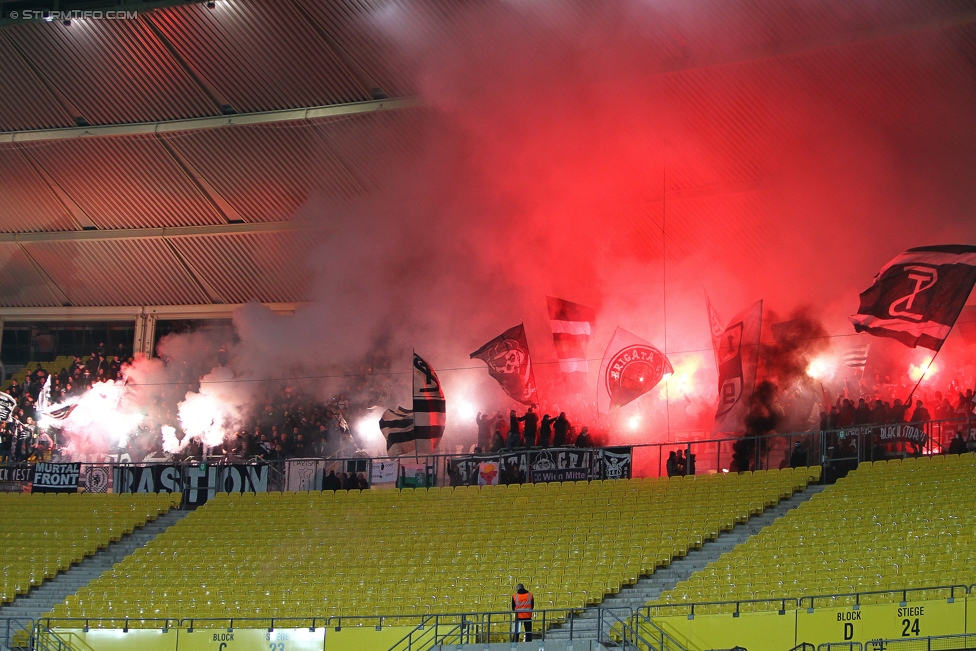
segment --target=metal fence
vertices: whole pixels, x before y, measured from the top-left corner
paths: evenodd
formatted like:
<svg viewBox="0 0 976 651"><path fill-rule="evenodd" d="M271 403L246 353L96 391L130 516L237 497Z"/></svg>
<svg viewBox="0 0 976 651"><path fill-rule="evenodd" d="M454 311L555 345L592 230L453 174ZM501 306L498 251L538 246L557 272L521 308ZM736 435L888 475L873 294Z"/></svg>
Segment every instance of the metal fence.
<svg viewBox="0 0 976 651"><path fill-rule="evenodd" d="M323 629L339 632L345 627L372 628L379 631L389 627L411 627L410 631L392 647L390 651L413 651L417 649L428 649L437 644L481 644L514 642L516 637L516 615L510 611L488 611L469 613L410 615L396 614L382 614L346 616L199 618L42 618L34 628L33 640L47 640L48 646L56 645L56 629L114 629L123 631L153 629L163 630L180 629L191 633L196 630L268 629L306 628L312 631ZM597 641L608 644L613 643L627 649L639 648L644 649L660 648L666 651L687 651L660 629L653 625L654 637L636 628L633 608L599 608L597 612ZM560 638L571 640L590 639L590 632L582 633L575 625L577 611L562 609L535 609L531 620L533 640L544 642L554 626L567 633Z"/></svg>
<svg viewBox="0 0 976 651"><path fill-rule="evenodd" d="M19 645L24 642L34 627L35 623L33 619L20 617L0 617L0 647L14 647Z"/></svg>

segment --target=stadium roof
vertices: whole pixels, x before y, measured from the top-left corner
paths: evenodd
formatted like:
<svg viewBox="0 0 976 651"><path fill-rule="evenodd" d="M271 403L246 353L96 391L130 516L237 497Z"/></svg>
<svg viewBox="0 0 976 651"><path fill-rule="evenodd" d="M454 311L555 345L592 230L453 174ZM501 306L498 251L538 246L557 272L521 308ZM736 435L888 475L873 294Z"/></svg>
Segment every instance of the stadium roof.
<svg viewBox="0 0 976 651"><path fill-rule="evenodd" d="M372 18L391 3L383 0L218 0L214 3L165 5L124 19L17 20L9 13L25 3L4 2L0 44L0 307L189 305L306 301L308 284L298 261L318 241L292 220L310 196L349 197L367 193L381 181L373 168L372 152L409 143L419 112L410 64L391 54L397 50ZM944 60L937 84L972 83L976 66L976 1L953 0L795 3L784 0L706 0L700 9L723 18L704 24L669 16L648 36L660 58L648 63L648 74L665 75L670 97L692 121L707 122L721 144L721 158L669 160L668 189L684 200L672 203L675 246L693 246L695 217L716 200L750 202L747 190L761 178L750 149L750 133L763 127L762 107L750 102L756 84L790 84L794 76L828 83L852 74L852 59L889 69L904 67L919 41ZM423 0L411 9L442 17L468 4L450 0ZM129 9L129 4L57 4L61 11ZM887 87L865 82L866 104L884 106ZM576 11L598 11L600 3L580 2ZM725 78L721 103L711 95Z"/></svg>

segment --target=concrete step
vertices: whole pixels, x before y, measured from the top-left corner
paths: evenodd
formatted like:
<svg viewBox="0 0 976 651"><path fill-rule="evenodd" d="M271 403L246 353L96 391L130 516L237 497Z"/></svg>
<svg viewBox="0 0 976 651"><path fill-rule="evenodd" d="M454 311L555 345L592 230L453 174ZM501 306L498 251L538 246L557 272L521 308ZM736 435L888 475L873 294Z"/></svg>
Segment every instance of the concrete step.
<svg viewBox="0 0 976 651"><path fill-rule="evenodd" d="M187 512L172 510L132 533L124 536L119 541L112 543L105 549L99 551L51 579L32 589L25 595L20 596L11 603L0 607L0 622L5 618L12 617L36 620L70 595L74 594L126 557L143 546L157 535L183 518ZM0 640L0 645L10 644L10 639L6 637ZM1 637L6 629L0 629Z"/></svg>
<svg viewBox="0 0 976 651"><path fill-rule="evenodd" d="M677 583L684 580L738 545L743 543L773 522L823 490L824 486L813 485L753 517L749 521L735 526L731 532L721 533L716 540L705 542L700 549L689 550L687 556L673 559L669 566L657 570L651 575L640 578L636 585L623 587L618 594L609 596L600 604L588 608L573 618L573 639L589 640L592 631L592 639L605 638L611 625L605 621L603 631L597 630L599 608L620 608L618 615L634 610L659 597L662 592L672 589ZM547 639L569 639L569 624L554 626L547 634Z"/></svg>

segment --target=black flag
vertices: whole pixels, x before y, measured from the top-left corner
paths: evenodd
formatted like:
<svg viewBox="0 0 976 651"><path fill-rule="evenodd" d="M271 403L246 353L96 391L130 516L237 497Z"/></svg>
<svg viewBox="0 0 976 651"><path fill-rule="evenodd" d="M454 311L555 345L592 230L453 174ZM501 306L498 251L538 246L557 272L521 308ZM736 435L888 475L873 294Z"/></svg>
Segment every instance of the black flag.
<svg viewBox="0 0 976 651"><path fill-rule="evenodd" d="M488 366L489 373L509 396L522 404L533 405L538 402L536 385L525 333L524 326L520 324L511 328L485 344L469 356L473 359L477 358L483 360Z"/></svg>
<svg viewBox="0 0 976 651"><path fill-rule="evenodd" d="M857 314L851 317L856 331L893 338L910 347L920 346L938 351L944 342L976 283L976 246L960 245L943 245L909 249L885 265L876 277L874 284L860 295L860 307Z"/></svg>

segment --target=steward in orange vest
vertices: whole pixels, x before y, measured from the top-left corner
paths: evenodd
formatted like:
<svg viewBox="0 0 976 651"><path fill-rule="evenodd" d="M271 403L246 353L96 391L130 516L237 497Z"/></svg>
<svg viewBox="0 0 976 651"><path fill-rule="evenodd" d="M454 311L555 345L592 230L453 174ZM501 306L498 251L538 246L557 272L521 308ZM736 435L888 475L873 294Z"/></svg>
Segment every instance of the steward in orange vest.
<svg viewBox="0 0 976 651"><path fill-rule="evenodd" d="M532 613L534 606L534 599L532 593L526 590L521 583L516 586L516 592L512 598L512 610L514 611L516 619L515 630L515 641L517 641L520 627L525 633L525 642L532 642L531 625Z"/></svg>

